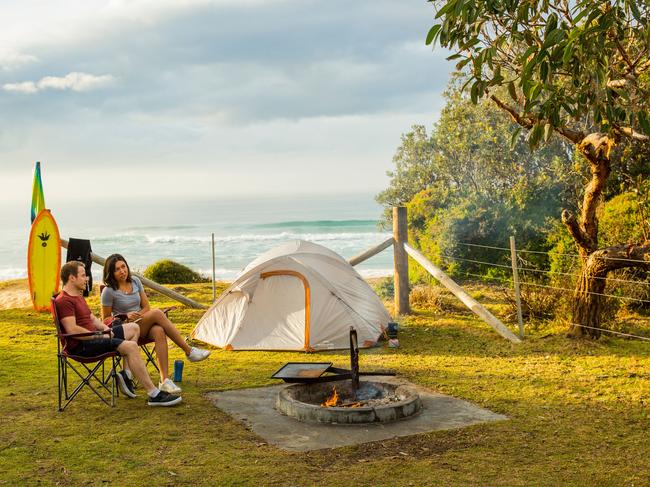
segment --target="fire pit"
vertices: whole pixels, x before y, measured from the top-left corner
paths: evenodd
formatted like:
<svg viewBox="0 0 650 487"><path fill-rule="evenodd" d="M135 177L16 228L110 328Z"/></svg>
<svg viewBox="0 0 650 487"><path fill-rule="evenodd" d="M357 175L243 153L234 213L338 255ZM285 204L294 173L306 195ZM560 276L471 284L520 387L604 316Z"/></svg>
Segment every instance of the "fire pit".
<svg viewBox="0 0 650 487"><path fill-rule="evenodd" d="M412 388L386 383L361 381L357 390L353 388L352 381L342 381L334 386L330 383L296 384L284 388L277 396L276 409L288 416L304 421L345 424L353 424L394 421L414 415L421 409L422 403L417 393ZM331 406L325 405L329 399Z"/></svg>
<svg viewBox="0 0 650 487"><path fill-rule="evenodd" d="M329 363L288 363L272 376L290 382L299 382L281 390L276 399L276 409L285 414L301 421L311 421L344 424L352 424L395 421L414 415L422 408L422 403L418 395L413 389L388 383L373 381L359 381L359 375L394 375L393 372L379 372L363 373L359 372L358 359L359 355L356 331L350 327L350 351L351 371L335 368ZM333 375L322 375L327 372L334 373Z"/></svg>

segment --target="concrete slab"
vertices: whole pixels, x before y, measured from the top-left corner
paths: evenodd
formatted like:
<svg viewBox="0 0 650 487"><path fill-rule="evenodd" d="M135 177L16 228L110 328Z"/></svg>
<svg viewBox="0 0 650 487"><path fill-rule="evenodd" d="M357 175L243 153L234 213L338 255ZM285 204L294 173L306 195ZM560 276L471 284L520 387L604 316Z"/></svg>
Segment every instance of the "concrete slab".
<svg viewBox="0 0 650 487"><path fill-rule="evenodd" d="M423 403L423 410L413 417L392 423L380 423L364 425L345 425L310 423L301 422L283 415L274 408L275 400L278 393L286 384L260 388L236 390L208 393L208 398L221 410L248 425L250 429L270 444L289 451L306 451L347 446L434 431L459 428L479 423L506 420L507 417L476 406L468 402L434 392L396 377L372 377L373 380L409 385L419 393Z"/></svg>

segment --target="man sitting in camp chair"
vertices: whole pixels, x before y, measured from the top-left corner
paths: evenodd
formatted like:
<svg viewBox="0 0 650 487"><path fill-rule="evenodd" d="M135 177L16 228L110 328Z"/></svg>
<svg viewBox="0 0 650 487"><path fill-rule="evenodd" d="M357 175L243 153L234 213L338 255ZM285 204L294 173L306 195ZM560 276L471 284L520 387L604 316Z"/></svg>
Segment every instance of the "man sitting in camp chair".
<svg viewBox="0 0 650 487"><path fill-rule="evenodd" d="M61 269L62 291L55 299L55 306L61 323L66 333L70 334L96 332L96 335L90 336L77 337L70 347L69 352L74 355L89 357L100 355L104 353L116 351L122 355L128 363L132 372L147 393L149 406L171 406L181 402L182 397L162 391L155 387L148 374L144 363L139 353L138 341L139 329L138 325L134 323L127 323L110 328L92 314L83 296L87 280L84 264L78 261L72 261L65 264Z"/></svg>

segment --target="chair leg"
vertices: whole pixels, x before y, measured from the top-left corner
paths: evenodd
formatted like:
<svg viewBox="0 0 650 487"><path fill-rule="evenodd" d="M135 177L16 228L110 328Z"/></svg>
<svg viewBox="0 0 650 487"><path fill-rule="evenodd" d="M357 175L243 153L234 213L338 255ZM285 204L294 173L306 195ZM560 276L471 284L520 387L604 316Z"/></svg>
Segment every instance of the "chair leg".
<svg viewBox="0 0 650 487"><path fill-rule="evenodd" d="M59 354L57 357L57 377L58 385L57 383L58 401L58 410L59 412L63 411L62 406L62 362L63 358Z"/></svg>
<svg viewBox="0 0 650 487"><path fill-rule="evenodd" d="M147 366L151 363L157 372L158 373L160 373L160 371L155 358L155 346L151 351L146 344L142 344L144 345L141 345L141 349L144 353L146 357L146 360L145 365Z"/></svg>
<svg viewBox="0 0 650 487"><path fill-rule="evenodd" d="M116 372L115 374L116 366L116 362L115 357L112 357L112 368L114 372L112 376L111 385L111 406L113 407L115 406L116 378Z"/></svg>
<svg viewBox="0 0 650 487"><path fill-rule="evenodd" d="M80 363L85 369L87 373L83 376L66 358L64 369L64 388L66 391L65 404L60 409L62 412L86 385L107 405L110 406L115 406L115 378L113 375L110 390L102 378L98 376L98 374L103 365L103 361L98 362L91 368L84 363ZM68 396L67 391L67 370L69 367L82 380ZM111 398L110 402L95 388L91 382L92 378L102 387L111 394ZM112 357L113 365L115 357Z"/></svg>
<svg viewBox="0 0 650 487"><path fill-rule="evenodd" d="M62 366L63 366L62 372L64 391L64 399L67 400L69 396L68 391L68 377L67 373L68 367L68 363L67 358L64 358L62 362Z"/></svg>

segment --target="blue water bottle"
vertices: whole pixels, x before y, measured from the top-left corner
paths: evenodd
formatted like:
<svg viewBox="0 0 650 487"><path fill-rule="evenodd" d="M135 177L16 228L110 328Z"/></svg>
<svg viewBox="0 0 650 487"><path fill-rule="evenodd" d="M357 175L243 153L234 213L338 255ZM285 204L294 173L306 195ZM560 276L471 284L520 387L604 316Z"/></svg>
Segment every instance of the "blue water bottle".
<svg viewBox="0 0 650 487"><path fill-rule="evenodd" d="M177 359L174 363L174 382L180 382L182 381L182 377L183 367L184 363L183 360Z"/></svg>

